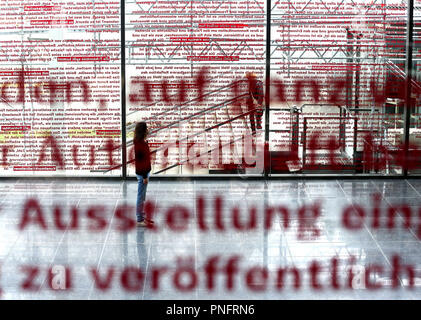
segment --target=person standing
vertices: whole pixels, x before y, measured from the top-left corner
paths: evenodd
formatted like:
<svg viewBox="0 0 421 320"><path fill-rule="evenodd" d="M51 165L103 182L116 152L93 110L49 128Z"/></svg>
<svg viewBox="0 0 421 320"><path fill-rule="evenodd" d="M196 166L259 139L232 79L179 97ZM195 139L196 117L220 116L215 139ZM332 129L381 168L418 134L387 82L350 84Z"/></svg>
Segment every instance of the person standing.
<svg viewBox="0 0 421 320"><path fill-rule="evenodd" d="M136 175L138 182L138 187L136 207L137 226L145 227L154 222L147 218L143 210L145 201L147 188L149 180L149 175L151 170L150 151L146 138L148 133L147 123L143 122L138 122L135 128L133 141L134 145L135 153L135 161Z"/></svg>
<svg viewBox="0 0 421 320"><path fill-rule="evenodd" d="M249 95L247 103L250 114L249 115L252 132L254 134L256 133L256 129L262 129L262 125L263 105L264 96L263 83L261 80L257 80L255 73L247 73L246 76L248 81L249 89Z"/></svg>

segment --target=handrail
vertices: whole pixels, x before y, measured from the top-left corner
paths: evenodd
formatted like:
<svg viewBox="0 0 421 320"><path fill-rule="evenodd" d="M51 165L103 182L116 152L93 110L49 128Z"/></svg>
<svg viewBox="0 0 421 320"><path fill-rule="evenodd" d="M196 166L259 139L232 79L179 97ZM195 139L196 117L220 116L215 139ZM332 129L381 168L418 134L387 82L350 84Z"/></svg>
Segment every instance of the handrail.
<svg viewBox="0 0 421 320"><path fill-rule="evenodd" d="M338 104L330 103L306 103L308 104L304 104L299 108L301 111L302 112L303 107L310 106L335 106L339 108L339 109L343 109L348 112L349 112L349 110L346 106Z"/></svg>
<svg viewBox="0 0 421 320"><path fill-rule="evenodd" d="M146 121L149 121L153 119L163 115L175 109L186 105L202 98L211 94L222 91L224 89L232 87L232 86L241 82L248 81L244 79L241 79L224 86L221 87L216 90L208 92L207 93L188 101L167 110L147 119ZM126 130L128 131L134 129L135 125L136 124L129 124L131 125L126 125ZM232 98L225 101L221 104L228 102L227 101L240 98L245 96L248 94L244 94L241 96ZM117 146L111 150L115 150L121 148L121 145ZM163 100L154 103L148 106L147 107L151 106ZM130 142L129 141L126 145L131 146ZM156 130L152 132L151 131L150 136L153 132L157 132L157 130ZM182 109L181 107L180 110L175 110L177 111L181 111ZM142 110L137 110L136 112ZM134 112L133 112L129 114L133 114ZM100 148L99 150L104 150ZM160 129L162 128L157 128Z"/></svg>
<svg viewBox="0 0 421 320"><path fill-rule="evenodd" d="M181 107L198 100L203 99L203 98L212 94L215 93L222 91L224 89L229 88L236 84L247 80L241 79L239 80L231 83L225 86L220 87L217 89L206 93L202 95L191 100L185 102L179 105L177 105L165 111L155 115L151 117L144 121L149 121L153 119L168 113L169 112L174 110ZM131 124L126 126L126 127L129 131L131 129L136 125L132 124ZM144 108L150 107L158 103L164 101L162 100L159 101L145 107ZM140 111L142 110L138 110L134 111L127 115L129 115Z"/></svg>
<svg viewBox="0 0 421 320"><path fill-rule="evenodd" d="M389 68L389 70L393 71L393 73L397 75L402 79L406 79L406 75L404 71L400 69L397 65L390 60L388 60L387 59L386 64ZM417 90L421 91L421 86L418 82L413 79L411 79L411 85L417 88Z"/></svg>
<svg viewBox="0 0 421 320"><path fill-rule="evenodd" d="M205 113L209 111L211 111L217 108L233 102L234 101L245 97L248 96L248 93L235 97L231 98L213 106L206 109L200 111L194 114L173 122L166 126L161 127L156 129L156 130L150 132L149 137L150 137L157 133L158 132L171 127L185 121L190 120ZM121 144L112 149L112 151L121 148ZM132 141L128 141L125 146L130 146L132 145ZM254 110L258 109L256 108L257 109L252 109Z"/></svg>
<svg viewBox="0 0 421 320"><path fill-rule="evenodd" d="M182 161L160 170L156 172L153 173L155 174L159 174L173 168L183 164L189 161L191 159L187 157L188 158ZM207 155L208 154L217 149L222 149L224 146L231 145L234 143L243 139L243 135L242 137L238 138L228 142L229 143L222 144L219 146L214 148L207 151Z"/></svg>
<svg viewBox="0 0 421 320"><path fill-rule="evenodd" d="M152 103L146 106L145 107L145 108L154 106L155 105L159 103L159 102L163 102L164 99L160 99L162 100L155 101ZM142 111L140 110L137 110L133 111L127 114L128 115L130 115L137 112ZM174 93L176 94L169 95L170 98L174 97L178 95L178 93ZM197 98L203 97L207 95L207 93L206 93L202 95ZM215 77L209 79L212 80L218 77L219 76L215 76Z"/></svg>
<svg viewBox="0 0 421 320"><path fill-rule="evenodd" d="M253 109L248 111L228 120L217 124L199 132L197 132L192 135L179 139L174 142L172 142L176 144L179 143L188 139L199 135L205 132L207 132L216 128L223 125L236 120L242 117L244 117L254 112L260 108L255 108ZM103 172L105 173L119 168L122 167L122 163L118 165L113 167L105 170ZM160 147L150 152L150 154L153 154L161 150L163 150L167 148L168 147ZM135 161L135 159L130 159L132 160L127 161L127 164Z"/></svg>

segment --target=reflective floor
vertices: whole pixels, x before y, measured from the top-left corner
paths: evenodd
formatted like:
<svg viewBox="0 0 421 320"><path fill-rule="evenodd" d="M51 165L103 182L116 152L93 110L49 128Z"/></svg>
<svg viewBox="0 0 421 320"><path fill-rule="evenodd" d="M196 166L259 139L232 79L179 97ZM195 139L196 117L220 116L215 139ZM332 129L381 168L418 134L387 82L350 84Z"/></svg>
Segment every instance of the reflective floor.
<svg viewBox="0 0 421 320"><path fill-rule="evenodd" d="M421 299L421 180L398 180L244 181L151 181L147 190L148 210L154 214L155 229L133 226L137 187L136 181L28 180L19 179L0 182L0 286L2 299L284 299Z"/></svg>

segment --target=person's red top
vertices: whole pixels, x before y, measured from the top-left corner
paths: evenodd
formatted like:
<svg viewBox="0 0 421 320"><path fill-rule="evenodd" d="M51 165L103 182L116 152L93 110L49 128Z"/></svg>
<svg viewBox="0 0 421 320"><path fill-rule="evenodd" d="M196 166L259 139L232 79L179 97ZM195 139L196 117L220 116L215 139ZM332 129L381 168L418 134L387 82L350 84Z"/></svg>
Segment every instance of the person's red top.
<svg viewBox="0 0 421 320"><path fill-rule="evenodd" d="M147 142L143 140L139 141L135 141L134 143L135 151L135 160L136 174L141 176L145 179L147 178L147 174L151 171L150 150Z"/></svg>

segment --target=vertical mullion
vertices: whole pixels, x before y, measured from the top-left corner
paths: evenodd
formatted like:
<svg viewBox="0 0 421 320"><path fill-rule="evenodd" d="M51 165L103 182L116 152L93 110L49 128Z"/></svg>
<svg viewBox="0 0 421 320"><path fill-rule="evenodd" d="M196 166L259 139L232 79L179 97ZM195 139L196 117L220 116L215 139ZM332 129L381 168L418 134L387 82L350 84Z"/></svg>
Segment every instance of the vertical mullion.
<svg viewBox="0 0 421 320"><path fill-rule="evenodd" d="M126 79L125 68L126 61L125 48L125 0L120 0L121 28L121 120L121 131L122 137L121 141L122 145L121 149L122 153L122 177L124 181L127 177L127 163L126 140L126 84L125 77Z"/></svg>
<svg viewBox="0 0 421 320"><path fill-rule="evenodd" d="M413 14L414 0L408 0L407 14L406 47L406 56L405 67L406 79L405 98L406 100L404 114L404 150L405 158L403 172L403 176L407 177L408 173L409 142L410 121L410 117L412 109L411 93L412 89L412 74L413 52Z"/></svg>
<svg viewBox="0 0 421 320"><path fill-rule="evenodd" d="M266 180L268 177L268 171L271 170L270 165L270 159L267 158L271 156L268 151L269 149L269 124L270 116L269 118L270 102L270 67L271 45L270 47L271 39L271 0L267 0L266 13L266 55L265 90L265 135L264 150L263 154L264 158L264 176Z"/></svg>

